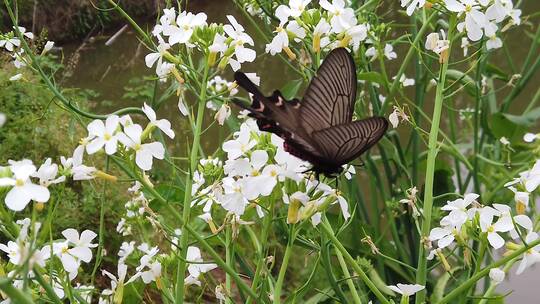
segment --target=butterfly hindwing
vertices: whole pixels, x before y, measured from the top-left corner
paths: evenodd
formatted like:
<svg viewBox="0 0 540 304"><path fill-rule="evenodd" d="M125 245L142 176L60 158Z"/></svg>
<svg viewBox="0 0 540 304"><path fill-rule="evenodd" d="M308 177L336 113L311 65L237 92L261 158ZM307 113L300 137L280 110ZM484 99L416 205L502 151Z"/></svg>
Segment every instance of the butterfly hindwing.
<svg viewBox="0 0 540 304"><path fill-rule="evenodd" d="M313 139L322 150L325 159L337 165L341 165L347 163L356 158L379 141L384 134L388 126L388 121L382 117L371 117L366 119L356 121L340 125L317 131L312 134Z"/></svg>
<svg viewBox="0 0 540 304"><path fill-rule="evenodd" d="M307 133L310 134L315 131L351 122L356 98L357 79L354 61L350 53L345 48L337 48L328 54L309 85L301 102L300 112L301 124L305 128Z"/></svg>

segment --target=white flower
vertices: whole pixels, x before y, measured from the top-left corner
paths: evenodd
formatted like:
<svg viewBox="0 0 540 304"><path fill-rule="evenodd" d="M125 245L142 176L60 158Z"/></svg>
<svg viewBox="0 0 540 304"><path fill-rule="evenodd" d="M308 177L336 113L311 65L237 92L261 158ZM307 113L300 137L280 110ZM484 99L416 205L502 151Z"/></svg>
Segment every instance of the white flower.
<svg viewBox="0 0 540 304"><path fill-rule="evenodd" d="M111 273L105 270L102 270L102 274L105 275L111 279L111 284L110 295L114 294L118 285L123 285L127 272L127 265L123 264L124 263L119 263L117 267L117 271L118 277L115 276Z"/></svg>
<svg viewBox="0 0 540 304"><path fill-rule="evenodd" d="M438 227L434 228L430 231L429 238L432 241L438 241L438 244L437 244L440 249L444 248L448 246L455 240L455 236L458 232L458 230L450 225L445 225L447 226Z"/></svg>
<svg viewBox="0 0 540 304"><path fill-rule="evenodd" d="M295 21L290 21L286 28L279 27L275 29L277 33L270 43L266 45L265 51L269 54L274 55L278 53L285 49L287 51L289 44L289 37L293 38L294 41L299 41L305 37L306 33L304 29ZM287 52L291 52L290 50Z"/></svg>
<svg viewBox="0 0 540 304"><path fill-rule="evenodd" d="M18 26L18 28L21 34L26 37L30 39L34 39L34 36L32 32L26 32L26 28L21 26Z"/></svg>
<svg viewBox="0 0 540 304"><path fill-rule="evenodd" d="M390 289L404 296L409 296L414 294L424 289L426 287L421 285L415 284L397 284L397 286L393 285L386 286Z"/></svg>
<svg viewBox="0 0 540 304"><path fill-rule="evenodd" d="M61 163L65 172L65 174L73 176L73 180L87 180L95 178L94 174L97 170L96 168L87 166L82 164L83 160L83 156L85 148L82 144L75 149L72 157L67 159L61 155Z"/></svg>
<svg viewBox="0 0 540 304"><path fill-rule="evenodd" d="M156 73L159 78L164 78L175 66L171 64L162 60L164 55L170 47L170 45L163 42L160 42L157 47L157 52L147 54L145 57L145 63L148 68L151 68L156 63Z"/></svg>
<svg viewBox="0 0 540 304"><path fill-rule="evenodd" d="M411 78L407 78L405 74L402 74L400 77L399 81L402 85L403 87L412 86L415 84L415 80ZM395 76L391 79L396 79L396 76Z"/></svg>
<svg viewBox="0 0 540 304"><path fill-rule="evenodd" d="M12 37L14 38L6 38L2 40L0 40L0 47L4 47L7 51L11 52L16 48L20 46L20 41L18 38Z"/></svg>
<svg viewBox="0 0 540 304"><path fill-rule="evenodd" d="M202 263L203 261L201 254L200 249L194 246L189 246L187 252L186 260L188 261L188 270L189 274L185 280L186 284L190 285L191 284L195 284L200 286L200 282L198 279L200 275L207 272L217 268L217 265L212 263Z"/></svg>
<svg viewBox="0 0 540 304"><path fill-rule="evenodd" d="M245 123L241 125L240 130L236 139L227 141L223 143L222 149L227 152L227 156L229 160L233 160L243 155L256 145L257 143L255 140L251 139L251 131L248 125Z"/></svg>
<svg viewBox="0 0 540 304"><path fill-rule="evenodd" d="M52 41L47 41L41 53L42 56L46 54L48 52L53 48L55 43Z"/></svg>
<svg viewBox="0 0 540 304"><path fill-rule="evenodd" d="M281 20L291 17L296 18L300 16L305 9L307 5L312 1L310 0L290 0L289 2L289 6L281 5L276 10L276 17L278 14L278 9L280 17L277 17Z"/></svg>
<svg viewBox="0 0 540 304"><path fill-rule="evenodd" d="M169 37L169 44L174 45L178 43L183 44L188 43L195 29L206 25L207 14L203 13L193 14L194 13L184 11L179 14L176 20L176 25L172 25L164 28L163 33L164 35Z"/></svg>
<svg viewBox="0 0 540 304"><path fill-rule="evenodd" d="M56 177L58 173L58 164L52 164L51 158L47 158L46 160L40 167L32 176L40 179L40 185L47 187L52 184L56 184L65 181L65 176L61 176L57 178Z"/></svg>
<svg viewBox="0 0 540 304"><path fill-rule="evenodd" d="M440 55L441 53L449 48L449 40L446 40L446 36L445 32L441 30L441 33L431 33L427 36L425 46L426 50L430 50Z"/></svg>
<svg viewBox="0 0 540 304"><path fill-rule="evenodd" d="M218 124L222 126L227 118L231 115L231 111L230 107L226 104L223 104L217 112L214 117L218 123Z"/></svg>
<svg viewBox="0 0 540 304"><path fill-rule="evenodd" d="M94 248L99 245L91 243L93 239L98 235L90 230L85 230L79 235L78 231L72 228L68 228L61 233L66 239L66 240L72 244L73 248L69 249L68 252L75 257L87 263L91 261L92 257L92 252L90 248Z"/></svg>
<svg viewBox="0 0 540 304"><path fill-rule="evenodd" d="M245 192L245 181L242 179L236 180L230 177L228 177L223 179L223 184L224 194L220 202L219 202L224 209L237 215L242 215L244 212L246 207L249 202L246 197Z"/></svg>
<svg viewBox="0 0 540 304"><path fill-rule="evenodd" d="M387 59L390 60L397 58L397 54L393 51L393 46L390 44L386 44L384 50L384 54Z"/></svg>
<svg viewBox="0 0 540 304"><path fill-rule="evenodd" d="M490 207L485 207L480 210L480 227L483 232L487 232L487 238L491 246L495 249L501 248L505 243L504 239L496 232L507 232L513 229L513 225L511 220L505 220L506 217L501 216L497 222L493 224L493 220L494 214Z"/></svg>
<svg viewBox="0 0 540 304"><path fill-rule="evenodd" d="M538 134L530 133L526 133L523 138L524 141L530 143L540 138L540 133Z"/></svg>
<svg viewBox="0 0 540 304"><path fill-rule="evenodd" d="M2 127L5 123L7 119L7 118L5 114L0 112L0 127Z"/></svg>
<svg viewBox="0 0 540 304"><path fill-rule="evenodd" d="M332 32L336 33L340 33L353 26L357 24L357 20L353 9L345 7L345 0L335 0L331 3L326 0L322 0L318 2L322 8L328 11L331 17L330 23L332 27Z"/></svg>
<svg viewBox="0 0 540 304"><path fill-rule="evenodd" d="M174 132L171 128L171 124L167 119L163 119L157 120L155 111L149 106L145 103L144 104L142 108L142 109L150 121L151 124L156 126L157 127L170 138L173 139L175 136Z"/></svg>
<svg viewBox="0 0 540 304"><path fill-rule="evenodd" d="M224 31L229 37L234 40L229 44L234 47L234 54L236 59L229 58L229 63L235 72L240 68L241 63L248 62L253 62L256 57L256 53L255 51L244 46L245 43L254 47L254 42L252 38L246 33L242 25L240 25L232 15L227 15L227 19L228 19L230 23L223 26Z"/></svg>
<svg viewBox="0 0 540 304"><path fill-rule="evenodd" d="M10 81L17 81L21 79L22 79L23 75L22 73L17 73L19 74L14 75L9 78Z"/></svg>
<svg viewBox="0 0 540 304"><path fill-rule="evenodd" d="M520 274L527 268L533 265L538 262L540 262L540 245L538 245L526 251L524 254L520 264L517 269L516 274ZM538 239L539 235L535 232L530 232L526 237L525 242L530 243Z"/></svg>
<svg viewBox="0 0 540 304"><path fill-rule="evenodd" d="M344 169L344 174L347 180L351 180L352 178L356 173L355 166L346 164L342 166Z"/></svg>
<svg viewBox="0 0 540 304"><path fill-rule="evenodd" d="M6 206L13 211L20 211L24 209L28 203L32 200L43 203L48 201L50 197L50 192L46 187L34 184L30 178L36 171L36 167L28 160L24 160L18 162L10 161L10 169L13 174L13 177L6 177L0 178L0 186L13 186L6 195L5 200Z"/></svg>
<svg viewBox="0 0 540 304"><path fill-rule="evenodd" d="M135 241L130 241L132 242L122 242L120 249L118 253L119 258L119 262L120 264L124 263L124 262L130 254L134 251L135 247Z"/></svg>
<svg viewBox="0 0 540 304"><path fill-rule="evenodd" d="M472 41L477 41L481 39L483 34L482 29L487 21L484 13L480 12L479 9L480 8L476 0L444 0L446 6L449 11L458 13L458 15L465 14L465 21L458 24L458 30L461 31L466 30L468 38Z"/></svg>
<svg viewBox="0 0 540 304"><path fill-rule="evenodd" d="M497 38L496 33L498 28L494 23L488 22L485 26L485 35L488 39L486 43L486 46L487 50L493 49L497 49L502 47L502 41L498 36Z"/></svg>
<svg viewBox="0 0 540 304"><path fill-rule="evenodd" d="M491 268L489 272L489 276L494 284L499 284L504 281L505 276L505 272L502 270L498 268Z"/></svg>
<svg viewBox="0 0 540 304"><path fill-rule="evenodd" d="M118 138L117 129L119 125L119 117L116 115L112 115L106 118L105 125L102 120L95 120L88 125L87 128L90 137L92 138L90 142L86 145L86 149L88 154L93 154L95 153L105 146L105 152L109 155L115 154L117 150L117 146Z"/></svg>
<svg viewBox="0 0 540 304"><path fill-rule="evenodd" d="M151 169L152 163L153 158L163 159L164 157L165 150L163 146L160 142L156 142L144 144L141 144L141 138L143 131L141 125L134 124L124 128L124 133L119 134L119 139L125 146L130 148L135 151L135 161L137 165L141 169L146 171Z"/></svg>
<svg viewBox="0 0 540 304"><path fill-rule="evenodd" d="M502 144L506 146L510 145L510 141L505 137L504 136L499 139L499 140L501 143Z"/></svg>
<svg viewBox="0 0 540 304"><path fill-rule="evenodd" d="M425 4L425 0L401 0L401 5L402 7L406 7L407 5L407 9L406 12L408 16L411 16L415 9L423 7Z"/></svg>
<svg viewBox="0 0 540 304"><path fill-rule="evenodd" d="M471 210L467 210L467 207L477 199L479 195L474 193L470 193L465 195L463 199L460 198L453 201L448 201L446 205L440 208L441 210L450 211L449 215L444 218L446 224L449 224L459 229L472 215Z"/></svg>
<svg viewBox="0 0 540 304"><path fill-rule="evenodd" d="M526 171L520 173L520 180L525 187L526 191L530 193L534 191L540 184L540 159L535 162L534 166L530 170Z"/></svg>

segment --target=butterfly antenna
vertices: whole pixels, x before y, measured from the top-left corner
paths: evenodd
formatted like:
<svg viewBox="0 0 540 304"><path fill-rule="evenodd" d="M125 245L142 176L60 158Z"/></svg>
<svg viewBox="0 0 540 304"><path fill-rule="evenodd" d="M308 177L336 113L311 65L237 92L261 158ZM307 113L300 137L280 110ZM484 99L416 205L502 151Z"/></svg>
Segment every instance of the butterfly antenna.
<svg viewBox="0 0 540 304"><path fill-rule="evenodd" d="M361 160L360 159L360 164L351 164L355 167L359 167L357 168L365 167L365 163Z"/></svg>

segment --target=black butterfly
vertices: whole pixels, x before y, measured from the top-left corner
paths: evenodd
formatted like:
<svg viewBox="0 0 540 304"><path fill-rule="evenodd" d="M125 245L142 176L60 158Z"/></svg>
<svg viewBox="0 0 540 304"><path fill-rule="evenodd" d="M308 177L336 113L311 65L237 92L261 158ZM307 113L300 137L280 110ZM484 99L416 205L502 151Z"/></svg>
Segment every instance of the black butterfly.
<svg viewBox="0 0 540 304"><path fill-rule="evenodd" d="M260 130L274 133L284 139L284 149L291 154L311 163L317 179L320 173L328 177L333 177L343 171L342 165L354 160L380 140L389 125L384 117L372 117L362 120L352 121L356 98L357 82L355 63L351 55L345 48L337 48L330 52L325 59L309 85L301 102L297 99L287 100L283 97L280 91L275 90L272 95L267 97L262 94L254 83L242 72L235 72L235 81L247 91L253 95L253 103L248 107L239 100L234 100L235 104L250 111L250 116L256 119Z"/></svg>

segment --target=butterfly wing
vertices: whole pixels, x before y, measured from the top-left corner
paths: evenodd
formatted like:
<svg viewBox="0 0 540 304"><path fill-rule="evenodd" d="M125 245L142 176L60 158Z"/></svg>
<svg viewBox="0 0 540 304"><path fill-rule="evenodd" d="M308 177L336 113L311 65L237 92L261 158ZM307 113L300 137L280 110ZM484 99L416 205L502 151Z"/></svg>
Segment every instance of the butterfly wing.
<svg viewBox="0 0 540 304"><path fill-rule="evenodd" d="M317 145L321 147L322 153L324 158L336 166L340 166L351 161L359 156L375 144L381 139L388 127L388 121L382 117L372 117L365 119L344 124L313 132L312 136Z"/></svg>
<svg viewBox="0 0 540 304"><path fill-rule="evenodd" d="M305 129L308 134L316 131L351 122L356 98L357 82L356 70L353 58L349 52L344 48L336 48L328 54L309 85L301 102L300 111L301 124Z"/></svg>
<svg viewBox="0 0 540 304"><path fill-rule="evenodd" d="M290 100L286 100L283 96L280 91L276 90L271 96L264 96L253 82L242 72L235 72L235 78L236 82L247 91L252 94L252 104L249 106L244 105L240 100L234 99L234 103L250 112L250 116L256 119L260 130L270 132L276 134L291 144L291 148L298 152L297 157L303 153L308 153L317 157L321 157L320 148L316 146L302 127L299 120L300 112L300 102L296 99Z"/></svg>

